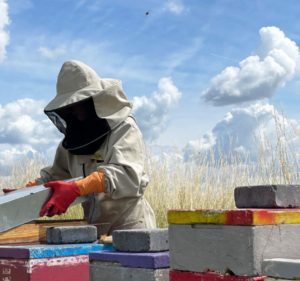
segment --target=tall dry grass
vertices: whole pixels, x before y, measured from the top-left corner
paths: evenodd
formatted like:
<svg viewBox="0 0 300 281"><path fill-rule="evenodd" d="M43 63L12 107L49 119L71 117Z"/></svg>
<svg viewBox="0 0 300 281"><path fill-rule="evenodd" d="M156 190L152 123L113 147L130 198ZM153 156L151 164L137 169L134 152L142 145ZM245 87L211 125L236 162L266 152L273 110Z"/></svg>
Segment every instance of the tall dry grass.
<svg viewBox="0 0 300 281"><path fill-rule="evenodd" d="M151 180L146 190L145 196L153 208L156 215L158 227L167 227L167 213L168 209L227 208L235 208L233 193L235 186L273 184L299 184L300 164L299 152L300 142L300 131L297 123L289 121L283 109L281 116L274 109L274 121L276 125L276 133L273 139L268 139L263 131L254 134L254 140L257 150L252 156L247 152L241 153L236 142L231 139L229 148L225 149L221 146L207 150L196 149L190 156L188 161L183 161L178 150L174 145L173 152L166 157L157 157L145 144L145 168ZM27 181L36 178L40 169L50 163L46 163L41 159L27 160L12 166L9 177L0 176L0 183L2 188L18 188L25 185ZM53 219L78 219L83 217L83 212L81 206L76 206L69 209L66 214Z"/></svg>

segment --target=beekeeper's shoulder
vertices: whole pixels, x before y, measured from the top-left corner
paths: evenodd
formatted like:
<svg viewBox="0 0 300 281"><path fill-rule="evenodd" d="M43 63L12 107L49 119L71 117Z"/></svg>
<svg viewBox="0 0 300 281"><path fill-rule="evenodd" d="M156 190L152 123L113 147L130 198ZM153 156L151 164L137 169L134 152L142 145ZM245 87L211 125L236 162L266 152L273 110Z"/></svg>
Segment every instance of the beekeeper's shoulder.
<svg viewBox="0 0 300 281"><path fill-rule="evenodd" d="M126 123L131 125L132 126L137 128L138 127L137 124L136 119L131 115L130 115L123 121Z"/></svg>
<svg viewBox="0 0 300 281"><path fill-rule="evenodd" d="M124 134L125 132L132 131L137 131L135 132L140 133L140 131L138 127L137 123L134 117L130 115L120 124L114 129L112 130L111 134L119 133Z"/></svg>
<svg viewBox="0 0 300 281"><path fill-rule="evenodd" d="M138 129L138 126L135 118L131 115L127 117L118 127L125 127L129 128Z"/></svg>

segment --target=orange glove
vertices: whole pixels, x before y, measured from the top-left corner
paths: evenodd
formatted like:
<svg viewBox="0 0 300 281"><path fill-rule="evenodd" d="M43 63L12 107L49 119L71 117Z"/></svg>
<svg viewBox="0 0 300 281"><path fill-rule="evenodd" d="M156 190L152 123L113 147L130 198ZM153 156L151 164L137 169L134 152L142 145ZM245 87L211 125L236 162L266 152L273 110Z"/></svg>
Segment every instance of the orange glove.
<svg viewBox="0 0 300 281"><path fill-rule="evenodd" d="M51 198L40 212L40 215L43 216L49 211L48 217L51 217L57 214L58 215L65 213L69 206L74 202L77 197L91 193L100 193L105 191L105 183L104 176L102 172L95 172L87 177L78 181L72 182L68 182L58 181L50 182L44 185L46 187L53 187L54 192Z"/></svg>
<svg viewBox="0 0 300 281"><path fill-rule="evenodd" d="M29 182L23 187L19 188L19 189L23 189L23 188L35 186L40 185L37 181L33 180ZM18 189L3 189L3 192L6 193L7 193L18 190Z"/></svg>
<svg viewBox="0 0 300 281"><path fill-rule="evenodd" d="M33 180L29 182L25 185L26 186L21 188L23 188L35 186L40 185L40 183L36 182L38 181Z"/></svg>
<svg viewBox="0 0 300 281"><path fill-rule="evenodd" d="M75 182L77 185L80 191L81 195L84 195L92 193L101 193L105 191L105 183L104 174L101 172L93 172L93 173L86 177L86 178L79 180Z"/></svg>

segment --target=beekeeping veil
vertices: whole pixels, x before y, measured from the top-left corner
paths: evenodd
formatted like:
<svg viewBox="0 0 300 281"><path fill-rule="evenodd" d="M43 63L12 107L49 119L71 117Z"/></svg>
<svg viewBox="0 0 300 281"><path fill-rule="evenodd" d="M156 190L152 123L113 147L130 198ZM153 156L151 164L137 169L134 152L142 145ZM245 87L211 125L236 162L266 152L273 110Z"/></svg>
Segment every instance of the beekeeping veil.
<svg viewBox="0 0 300 281"><path fill-rule="evenodd" d="M57 85L57 95L46 107L44 111L60 132L65 135L62 143L63 147L75 155L88 155L92 154L98 149L109 132L117 126L128 117L132 109L132 103L128 101L122 89L121 81L113 79L102 79L97 75L95 71L80 61L70 60L63 64L58 76Z"/></svg>

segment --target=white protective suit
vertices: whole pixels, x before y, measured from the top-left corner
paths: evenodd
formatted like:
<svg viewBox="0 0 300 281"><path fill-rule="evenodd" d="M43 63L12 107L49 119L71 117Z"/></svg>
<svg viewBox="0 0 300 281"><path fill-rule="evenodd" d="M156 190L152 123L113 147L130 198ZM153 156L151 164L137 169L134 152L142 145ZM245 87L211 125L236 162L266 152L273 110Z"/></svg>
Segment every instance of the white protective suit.
<svg viewBox="0 0 300 281"><path fill-rule="evenodd" d="M110 223L98 227L98 234L111 234L113 230L141 228L155 228L156 224L154 212L149 204L143 196L149 180L144 170L142 139L142 135L134 118L130 115L132 108L132 103L128 101L122 89L121 80L107 79L101 79L91 68L79 61L71 60L64 63L59 74L57 84L57 96L45 107L45 112L62 133L66 133L66 122L55 113L62 112L74 104L88 102L93 105L97 117L103 125L93 128L93 136L89 138L87 132L87 143L83 143L85 136L79 135L77 144L72 135L68 140L67 134L57 149L53 166L42 169L40 178L35 180L42 185L51 181L63 180L82 176L86 177L96 171L102 171L105 179L105 192L88 194L89 201L83 203L84 217L92 223ZM86 155L77 155L87 151L87 146L95 150ZM95 148L93 139L96 134L100 147Z"/></svg>

